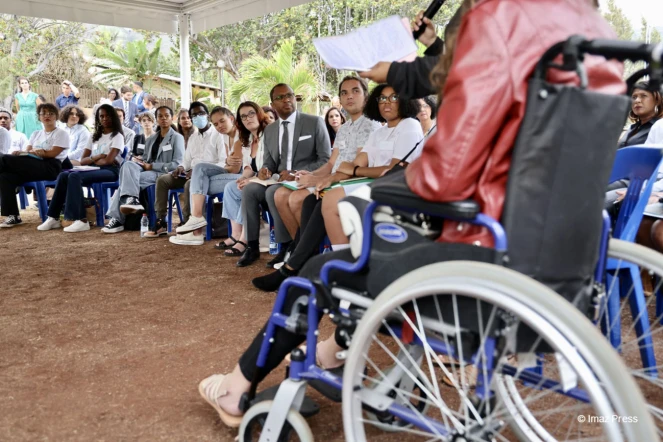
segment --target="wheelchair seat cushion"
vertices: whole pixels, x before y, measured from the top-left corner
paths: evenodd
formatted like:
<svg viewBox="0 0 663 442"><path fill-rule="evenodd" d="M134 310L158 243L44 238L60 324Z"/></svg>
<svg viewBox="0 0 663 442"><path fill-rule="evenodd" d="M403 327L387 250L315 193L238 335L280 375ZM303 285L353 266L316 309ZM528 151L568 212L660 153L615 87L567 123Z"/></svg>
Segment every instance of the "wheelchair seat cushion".
<svg viewBox="0 0 663 442"><path fill-rule="evenodd" d="M395 208L410 209L418 211L434 216L457 220L470 220L474 218L479 214L480 208L477 202L470 200L442 203L429 201L425 200L410 190L403 176L405 171L401 171L377 180L371 184L371 198L378 203L391 206Z"/></svg>

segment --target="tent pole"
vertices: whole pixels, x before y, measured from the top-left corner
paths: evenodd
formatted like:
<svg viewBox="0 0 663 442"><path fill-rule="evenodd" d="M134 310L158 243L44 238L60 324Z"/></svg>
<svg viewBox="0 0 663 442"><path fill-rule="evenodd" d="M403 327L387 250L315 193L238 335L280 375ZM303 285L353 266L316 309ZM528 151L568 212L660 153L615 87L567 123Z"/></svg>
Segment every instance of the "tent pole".
<svg viewBox="0 0 663 442"><path fill-rule="evenodd" d="M190 16L187 14L182 14L178 17L180 37L180 68L181 104L182 108L188 109L191 101L191 66L189 44L190 44L189 33L189 22Z"/></svg>

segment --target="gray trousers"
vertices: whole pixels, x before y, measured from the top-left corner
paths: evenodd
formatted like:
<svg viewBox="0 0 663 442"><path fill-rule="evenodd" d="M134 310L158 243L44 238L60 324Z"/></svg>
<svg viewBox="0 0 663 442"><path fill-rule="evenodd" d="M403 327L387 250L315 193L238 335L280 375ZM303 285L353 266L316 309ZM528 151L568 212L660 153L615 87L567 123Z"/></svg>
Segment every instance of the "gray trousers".
<svg viewBox="0 0 663 442"><path fill-rule="evenodd" d="M121 197L128 196L138 197L141 189L147 188L151 185L155 184L159 176L163 174L155 171L144 171L141 166L133 162L125 161L121 167L119 173L119 187L112 199L106 215L119 220L120 222L124 223L124 217L119 210L121 205L120 201Z"/></svg>
<svg viewBox="0 0 663 442"><path fill-rule="evenodd" d="M281 219L274 201L274 194L281 185L274 185L267 187L254 183L248 183L242 190L242 215L246 232L246 237L248 241L255 241L259 240L260 224L260 208L262 204L266 202L269 208L270 213L274 221L276 242L283 243L293 240L292 239Z"/></svg>

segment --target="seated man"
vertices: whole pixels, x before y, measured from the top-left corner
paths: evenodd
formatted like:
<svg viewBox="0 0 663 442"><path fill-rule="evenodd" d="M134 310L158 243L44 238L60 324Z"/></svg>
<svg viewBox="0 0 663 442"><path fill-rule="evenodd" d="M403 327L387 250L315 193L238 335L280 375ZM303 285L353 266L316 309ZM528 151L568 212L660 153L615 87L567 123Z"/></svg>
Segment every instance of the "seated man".
<svg viewBox="0 0 663 442"><path fill-rule="evenodd" d="M124 221L125 215L145 210L139 201L139 194L140 190L156 183L159 176L173 171L182 163L184 155L184 138L171 127L173 119L173 110L166 106L162 106L157 109L158 132L146 140L145 153L142 159L133 158L123 163L119 175L119 187L116 191L110 204L107 214L111 219L108 225L102 228L102 232L110 234L124 231Z"/></svg>
<svg viewBox="0 0 663 442"><path fill-rule="evenodd" d="M8 152L4 153L10 153L16 152L23 151L27 148L28 144L28 140L26 136L21 132L17 131L11 127L12 117L13 119L12 113L8 110L0 107L0 127L2 127L8 131L11 137L11 146Z"/></svg>
<svg viewBox="0 0 663 442"><path fill-rule="evenodd" d="M191 175L193 167L200 163L207 163L219 165L225 165L226 153L226 148L222 137L214 136L214 131L209 123L207 107L203 103L193 102L190 107L189 114L195 128L193 133L190 137L184 155L183 163L170 173L161 175L157 180L156 187L155 209L157 220L151 230L143 236L147 238L157 238L168 233L166 217L169 189L184 188L183 218L187 220L189 213L189 200L188 195Z"/></svg>
<svg viewBox="0 0 663 442"><path fill-rule="evenodd" d="M589 38L614 38L614 34L596 9L596 4L558 0L535 2L524 0L508 0L509 8L506 0L494 0L461 6L464 16L457 36L457 45L445 52L439 64L451 66L444 87L444 98L438 114L438 132L426 144L421 155L405 171L384 179L395 179L405 183L416 194L429 201L444 202L473 198L488 216L499 219L503 209L507 175L511 164L511 154L525 111L527 91L530 76L541 57L550 47L574 34L581 34ZM259 331L230 374L211 375L200 383L199 390L202 396L218 413L223 423L229 426L238 426L241 421L240 397L251 387L251 381L261 381L294 349L304 341L305 337L277 327L265 366L259 370L256 364L265 329ZM624 91L621 64L598 57L587 57L585 61L589 89L609 94L618 94ZM445 220L443 232L438 241L493 246L492 235L484 228ZM356 259L349 249L313 257L299 274L307 278L317 278L324 263L335 258L351 262ZM368 291L367 280L373 269L369 261L368 271L358 275L349 275L342 282L338 274L332 276L353 289L375 297L380 292ZM297 298L305 291L293 288L288 292L284 312L288 313ZM576 82L578 77L562 74L553 78L558 83ZM333 348L319 348L319 359L329 358ZM388 272L379 272L383 284L398 276ZM444 246L444 252L452 255L454 248ZM446 41L456 41L454 36ZM540 31L544 25L546 33Z"/></svg>
<svg viewBox="0 0 663 442"><path fill-rule="evenodd" d="M124 137L124 145L130 149L132 149L134 145L134 138L137 136L134 130L124 125L123 129ZM122 122L126 118L125 114L124 109L120 107L114 107L119 116Z"/></svg>
<svg viewBox="0 0 663 442"><path fill-rule="evenodd" d="M294 172L301 170L313 171L325 164L329 159L331 150L329 136L323 121L320 117L304 114L296 111L296 99L292 90L287 84L278 84L272 89L270 96L274 107L279 116L279 121L264 128L265 149L263 166L258 173L258 179L265 180L271 178L273 174L278 174L278 181L291 181L294 177ZM280 218L273 196L280 186L271 186L267 187L257 183L249 183L243 190L242 209L245 214L244 218L248 245L237 266L248 266L259 258L260 207L265 201L274 220L276 241L282 244L283 253L293 239ZM282 254L267 265L272 265L283 260Z"/></svg>

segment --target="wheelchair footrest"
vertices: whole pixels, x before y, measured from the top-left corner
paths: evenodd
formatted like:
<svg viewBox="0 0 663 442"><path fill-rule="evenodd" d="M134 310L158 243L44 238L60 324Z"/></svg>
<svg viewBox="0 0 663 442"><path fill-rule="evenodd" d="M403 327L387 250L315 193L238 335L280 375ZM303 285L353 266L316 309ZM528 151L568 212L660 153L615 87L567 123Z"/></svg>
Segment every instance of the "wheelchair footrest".
<svg viewBox="0 0 663 442"><path fill-rule="evenodd" d="M335 402L340 403L342 398L342 391L331 386L319 380L312 380L307 383L324 396L331 400ZM343 366L337 368L328 370L327 371L333 374L342 378L343 374Z"/></svg>
<svg viewBox="0 0 663 442"><path fill-rule="evenodd" d="M308 418L313 416L320 411L320 407L310 396L305 396L303 401L302 406L299 412L304 418ZM273 400L275 397L280 385L277 385L259 392L250 404L253 406L260 402L268 400Z"/></svg>

